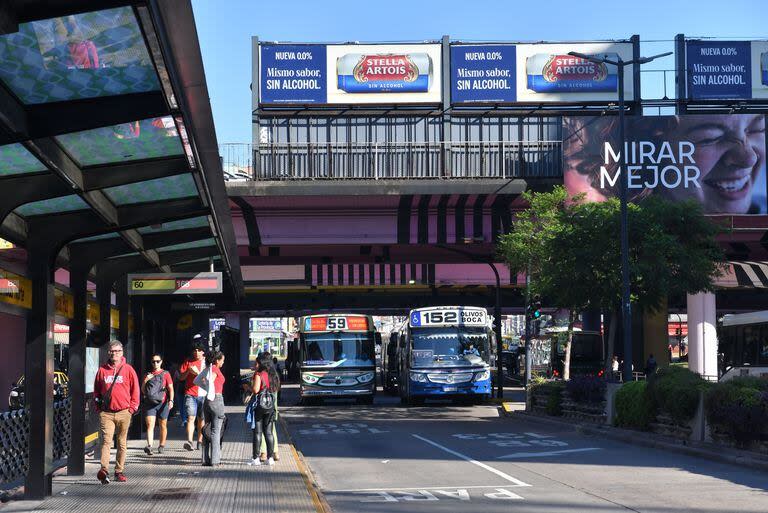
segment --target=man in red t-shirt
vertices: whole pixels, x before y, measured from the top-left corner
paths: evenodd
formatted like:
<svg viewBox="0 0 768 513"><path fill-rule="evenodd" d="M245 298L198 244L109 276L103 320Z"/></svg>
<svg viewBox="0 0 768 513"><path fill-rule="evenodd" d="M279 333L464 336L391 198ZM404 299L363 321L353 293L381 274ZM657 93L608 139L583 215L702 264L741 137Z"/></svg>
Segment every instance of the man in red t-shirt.
<svg viewBox="0 0 768 513"><path fill-rule="evenodd" d="M115 470L115 480L119 482L127 481L123 472L126 458L127 446L127 437L132 415L139 409L140 389L137 375L132 366L128 364L123 356L123 345L118 341L112 341L109 345L109 359L107 363L99 368L96 375L94 385L94 399L99 412L101 448L101 467L96 477L104 484L110 483L108 470L110 458L110 453L113 436L117 435L117 450Z"/></svg>
<svg viewBox="0 0 768 513"><path fill-rule="evenodd" d="M198 430L197 445L199 450L202 442L203 416L203 406L205 398L205 392L195 385L194 381L198 374L202 372L205 367L204 350L200 344L193 347L191 357L183 362L179 370L181 379L185 380L184 385L184 406L187 416L187 422L186 426L187 440L184 444L184 448L189 451L193 450L192 444L195 427L196 424Z"/></svg>

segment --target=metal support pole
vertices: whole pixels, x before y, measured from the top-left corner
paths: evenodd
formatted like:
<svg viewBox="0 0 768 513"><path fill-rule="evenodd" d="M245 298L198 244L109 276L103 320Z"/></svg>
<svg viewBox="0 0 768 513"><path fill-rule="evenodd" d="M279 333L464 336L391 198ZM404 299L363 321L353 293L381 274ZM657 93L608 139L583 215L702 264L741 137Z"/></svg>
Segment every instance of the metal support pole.
<svg viewBox="0 0 768 513"><path fill-rule="evenodd" d="M624 348L624 382L632 381L632 362L633 358L632 343L632 327L629 268L628 225L628 175L626 167L625 134L624 70L626 63L619 58L618 63L618 79L620 146L620 158L621 180L620 199L621 221L621 263L622 285L622 313Z"/></svg>
<svg viewBox="0 0 768 513"><path fill-rule="evenodd" d="M525 386L528 387L530 383L531 379L532 353L530 317L529 319L528 310L530 302L530 266L529 264L526 274L526 289L525 312L525 339L526 343L525 348Z"/></svg>
<svg viewBox="0 0 768 513"><path fill-rule="evenodd" d="M86 402L85 381L87 302L87 284L88 270L78 266L73 266L70 271L70 287L72 291L74 303L74 315L70 329L68 374L69 380L69 392L71 404L70 439L70 448L67 464L67 476L83 476L85 469L85 444Z"/></svg>
<svg viewBox="0 0 768 513"><path fill-rule="evenodd" d="M28 468L25 480L25 499L42 499L52 494L53 450L53 440L54 424L53 400L54 350L53 330L55 306L53 278L52 258L48 251L43 250L37 251L33 248L29 253L29 273L32 283L32 307L28 314L27 320L25 360L25 407L29 414L28 459Z"/></svg>
<svg viewBox="0 0 768 513"><path fill-rule="evenodd" d="M494 330L496 338L496 345L497 385L497 398L503 398L503 392L504 380L502 358L503 343L502 339L501 318L501 303L500 276L494 263L488 262L495 275L496 283L495 297L494 318Z"/></svg>

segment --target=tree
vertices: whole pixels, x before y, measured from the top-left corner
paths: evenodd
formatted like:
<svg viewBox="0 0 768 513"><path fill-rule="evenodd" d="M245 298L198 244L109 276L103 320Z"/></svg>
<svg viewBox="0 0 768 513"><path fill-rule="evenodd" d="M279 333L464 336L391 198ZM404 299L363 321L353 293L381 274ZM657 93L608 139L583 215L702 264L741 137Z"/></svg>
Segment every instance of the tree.
<svg viewBox="0 0 768 513"><path fill-rule="evenodd" d="M524 194L530 206L520 214L512 232L500 237L498 250L513 273L523 272L530 266L532 290L546 298L550 303L570 310L565 376L567 380L574 313L590 308L612 311L617 319L621 300L620 205L616 198L600 203L585 203L580 196L569 200L564 187L558 186L552 192ZM704 215L697 202L668 202L654 195L628 207L630 286L632 303L655 312L669 295L713 291L715 279L722 273L724 254L715 237L723 230ZM609 332L609 360L615 345L615 321Z"/></svg>

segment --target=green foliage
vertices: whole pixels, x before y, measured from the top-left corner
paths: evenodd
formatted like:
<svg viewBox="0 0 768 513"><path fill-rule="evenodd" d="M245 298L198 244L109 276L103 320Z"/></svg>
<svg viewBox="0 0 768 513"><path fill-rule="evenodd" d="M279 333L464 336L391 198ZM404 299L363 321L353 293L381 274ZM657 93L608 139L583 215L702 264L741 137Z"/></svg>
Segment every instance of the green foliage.
<svg viewBox="0 0 768 513"><path fill-rule="evenodd" d="M562 416L562 394L565 388L563 381L544 381L539 383L533 382L532 385L532 394L538 395L538 393L547 397L546 404L543 405L547 414L553 416Z"/></svg>
<svg viewBox="0 0 768 513"><path fill-rule="evenodd" d="M663 413L670 416L674 422L680 425L686 424L695 416L699 399L699 393L708 387L708 383L699 375L685 368L679 367L667 367L659 370L648 382L648 392L654 403L655 407L659 413Z"/></svg>
<svg viewBox="0 0 768 513"><path fill-rule="evenodd" d="M582 202L579 197L569 202L564 187L559 186L550 192L525 194L530 207L518 215L512 232L499 238L498 251L513 273L525 272L530 265L532 291L545 297L549 304L574 310L595 307L613 310L620 304L621 286L620 257L620 203L615 198L599 203ZM700 205L695 202L669 202L652 195L641 203L628 205L630 253L630 280L632 300L643 308L655 310L669 295L712 291L714 279L721 274L724 256L715 236L722 230L703 215Z"/></svg>
<svg viewBox="0 0 768 513"><path fill-rule="evenodd" d="M648 430L650 422L654 419L655 415L653 403L647 391L647 384L643 381L626 382L616 393L615 398L616 415L615 422L616 426L642 430Z"/></svg>
<svg viewBox="0 0 768 513"><path fill-rule="evenodd" d="M741 377L713 385L708 391L705 397L705 405L708 422L715 430L725 434L732 438L741 445L746 445L750 442L768 438L768 380L751 377Z"/></svg>

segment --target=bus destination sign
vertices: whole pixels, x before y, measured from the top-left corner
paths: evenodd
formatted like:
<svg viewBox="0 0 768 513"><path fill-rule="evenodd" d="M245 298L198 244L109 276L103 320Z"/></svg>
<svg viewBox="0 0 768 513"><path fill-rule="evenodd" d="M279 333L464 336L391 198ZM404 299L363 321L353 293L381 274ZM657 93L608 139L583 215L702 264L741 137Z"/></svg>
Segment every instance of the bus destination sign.
<svg viewBox="0 0 768 513"><path fill-rule="evenodd" d="M165 273L143 274L128 274L128 295L153 295L208 294L222 293L223 289L222 272L202 272L200 273Z"/></svg>

